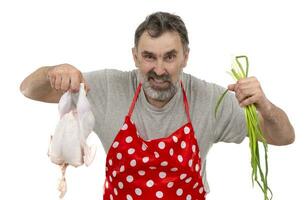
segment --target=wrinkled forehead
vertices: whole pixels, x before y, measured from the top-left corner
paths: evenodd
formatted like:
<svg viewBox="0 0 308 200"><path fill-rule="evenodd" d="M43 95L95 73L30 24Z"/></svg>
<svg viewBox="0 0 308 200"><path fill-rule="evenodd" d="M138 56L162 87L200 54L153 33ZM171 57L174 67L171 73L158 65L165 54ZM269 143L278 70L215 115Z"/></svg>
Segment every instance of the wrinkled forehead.
<svg viewBox="0 0 308 200"><path fill-rule="evenodd" d="M139 42L138 47L138 51L141 52L150 52L156 55L161 56L173 50L177 52L181 52L184 50L183 49L180 37L178 33L176 32L166 32L156 38L152 37L145 31L141 36Z"/></svg>

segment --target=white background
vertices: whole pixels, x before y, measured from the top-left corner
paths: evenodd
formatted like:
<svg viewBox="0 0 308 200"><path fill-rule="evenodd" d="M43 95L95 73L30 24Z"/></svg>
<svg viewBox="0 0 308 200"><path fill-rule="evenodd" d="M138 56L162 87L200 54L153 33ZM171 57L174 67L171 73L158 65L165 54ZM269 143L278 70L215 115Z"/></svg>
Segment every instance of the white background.
<svg viewBox="0 0 308 200"><path fill-rule="evenodd" d="M9 0L0 2L0 29L1 105L1 133L0 146L1 158L0 183L1 187L0 199L12 199L53 200L58 198L57 179L61 176L57 166L51 163L47 155L49 137L53 132L58 121L57 104L49 104L27 99L19 92L19 85L25 77L41 66L70 63L84 72L104 68L115 68L125 70L135 69L131 53L135 29L147 15L155 11L166 11L180 15L183 19L189 32L191 53L189 61L185 71L205 80L225 86L233 81L226 71L230 69L232 55L246 54L250 57L251 74L258 78L268 98L287 113L296 131L296 140L293 145L279 147L270 145L269 154L269 184L274 193L274 200L306 199L307 186L307 115L307 67L308 33L307 28L308 8L304 1L295 0L263 1L238 0L192 1L167 0L79 1ZM247 137L241 145L221 143L214 146L209 153L207 170L211 191L207 199L212 200L239 199L262 200L262 193L256 186L253 190L250 179L250 161ZM83 166L75 169L69 166L67 172L68 191L64 199L71 200L101 200L104 177L105 154L98 138L93 134L90 141L98 146L98 152L93 164L88 168Z"/></svg>

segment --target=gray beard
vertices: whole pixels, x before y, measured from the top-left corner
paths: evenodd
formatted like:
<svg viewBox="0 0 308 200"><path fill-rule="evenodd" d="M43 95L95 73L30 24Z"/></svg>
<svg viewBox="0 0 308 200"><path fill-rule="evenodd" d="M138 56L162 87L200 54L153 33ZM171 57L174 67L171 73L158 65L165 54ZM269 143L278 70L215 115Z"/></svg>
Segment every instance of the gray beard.
<svg viewBox="0 0 308 200"><path fill-rule="evenodd" d="M146 95L152 99L157 100L155 101L160 101L164 102L172 98L176 93L178 88L177 86L179 82L179 79L175 84L171 82L170 81L170 86L167 88L163 90L157 90L152 88L149 81L147 75L143 76L139 70L138 69L138 74L139 78L143 83L143 88Z"/></svg>

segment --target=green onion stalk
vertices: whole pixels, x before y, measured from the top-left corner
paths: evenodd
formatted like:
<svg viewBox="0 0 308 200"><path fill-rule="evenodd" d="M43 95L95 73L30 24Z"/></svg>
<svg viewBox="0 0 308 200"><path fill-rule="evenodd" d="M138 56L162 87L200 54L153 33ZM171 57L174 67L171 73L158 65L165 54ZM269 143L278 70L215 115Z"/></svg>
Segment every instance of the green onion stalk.
<svg viewBox="0 0 308 200"><path fill-rule="evenodd" d="M271 190L268 186L267 175L268 177L268 146L261 129L260 124L255 105L252 104L245 107L244 109L247 128L247 132L249 137L249 144L251 156L251 160L252 174L251 176L252 180L252 184L254 187L254 182L256 182L262 191L264 195L264 200L272 199L273 195ZM244 79L248 77L249 66L248 57L243 55L241 56L236 56L232 66L230 75L236 80ZM264 162L265 160L265 171L261 165L259 149L259 141L262 142L264 150L265 157ZM228 88L220 97L217 102L215 109L215 118L218 108L222 101L228 90ZM246 67L244 69L240 59L244 59ZM271 194L271 198L268 197L269 192Z"/></svg>

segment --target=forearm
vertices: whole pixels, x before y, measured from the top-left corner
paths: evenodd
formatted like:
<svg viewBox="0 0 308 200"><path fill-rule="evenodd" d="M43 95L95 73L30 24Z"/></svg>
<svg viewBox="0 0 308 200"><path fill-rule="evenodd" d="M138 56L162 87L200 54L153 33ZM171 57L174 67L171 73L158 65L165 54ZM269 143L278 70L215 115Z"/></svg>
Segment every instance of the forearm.
<svg viewBox="0 0 308 200"><path fill-rule="evenodd" d="M42 98L52 90L49 79L47 78L47 74L49 69L53 67L51 66L45 66L39 68L24 79L20 85L20 90L24 96L34 100L42 100Z"/></svg>
<svg viewBox="0 0 308 200"><path fill-rule="evenodd" d="M263 131L265 139L266 139L269 144L278 145L287 145L293 143L295 139L295 135L293 127L290 122L288 118L288 117L284 111L270 102L269 101L268 107L267 105L266 111L259 111L259 114L261 114L261 127Z"/></svg>

